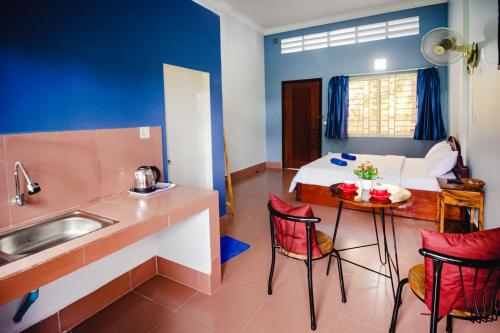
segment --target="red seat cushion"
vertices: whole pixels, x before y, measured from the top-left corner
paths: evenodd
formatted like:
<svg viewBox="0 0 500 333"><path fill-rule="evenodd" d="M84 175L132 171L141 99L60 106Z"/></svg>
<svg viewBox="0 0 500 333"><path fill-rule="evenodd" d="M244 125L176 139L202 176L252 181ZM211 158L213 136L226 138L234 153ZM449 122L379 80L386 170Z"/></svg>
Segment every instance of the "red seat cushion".
<svg viewBox="0 0 500 333"><path fill-rule="evenodd" d="M275 239L279 246L288 252L303 255L307 255L307 246L306 223L290 221L279 217L273 216L272 219L275 232ZM312 208L308 205L296 207L290 205L271 193L270 195L270 204L273 209L282 214L290 215L300 217L315 217ZM311 229L312 251L312 257L322 257L323 255L318 245L316 234L315 225L312 224Z"/></svg>
<svg viewBox="0 0 500 333"><path fill-rule="evenodd" d="M466 234L450 234L442 233L426 230L421 231L423 248L452 256L469 259L484 260L500 259L500 228L488 230ZM473 304L473 299L474 291L478 301L482 299L482 292L484 288L491 291L485 295L491 295L492 289L499 277L500 273L497 269L488 279L488 270L479 269L477 279L478 283L474 289L474 276L476 269L472 268L462 267L462 274L464 282L464 287L463 289L458 266L444 263L442 269L440 290L439 311L439 317L446 315L453 309L467 311L464 298L464 289L469 305ZM428 308L432 309L433 267L433 261L429 258L425 258L425 302ZM490 297L485 301L488 302Z"/></svg>

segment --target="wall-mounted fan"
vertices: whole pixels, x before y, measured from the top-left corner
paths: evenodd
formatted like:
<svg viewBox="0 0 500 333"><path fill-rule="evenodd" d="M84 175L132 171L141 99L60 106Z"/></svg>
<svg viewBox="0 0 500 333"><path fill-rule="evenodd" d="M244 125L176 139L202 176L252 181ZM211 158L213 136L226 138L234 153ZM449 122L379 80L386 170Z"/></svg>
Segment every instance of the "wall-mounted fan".
<svg viewBox="0 0 500 333"><path fill-rule="evenodd" d="M478 55L478 47L476 43L464 45L462 43L462 38L459 33L447 28L436 28L426 33L422 39L421 44L421 51L425 58L430 62L437 65L448 65L457 62L463 57L465 57L467 64L467 70L469 75L477 65Z"/></svg>

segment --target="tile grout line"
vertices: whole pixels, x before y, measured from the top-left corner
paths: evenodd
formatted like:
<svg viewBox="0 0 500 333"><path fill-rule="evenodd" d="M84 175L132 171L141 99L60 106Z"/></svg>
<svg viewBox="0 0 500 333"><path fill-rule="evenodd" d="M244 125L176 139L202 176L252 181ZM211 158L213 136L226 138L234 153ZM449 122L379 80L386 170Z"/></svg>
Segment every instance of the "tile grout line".
<svg viewBox="0 0 500 333"><path fill-rule="evenodd" d="M179 309L190 300L196 296L199 292L195 290L195 292L183 302L180 306L175 309L170 308L167 306L141 293L135 289L130 290L139 296L152 303L160 306L170 311L169 315L167 317L160 321L148 331L152 333L155 329L159 327L171 317L175 315L176 314L190 320L192 320L200 324L203 324L204 327L211 330L210 328L205 325L205 324L193 319L193 318L189 317L178 312ZM150 277L150 278L154 277L154 275Z"/></svg>
<svg viewBox="0 0 500 333"><path fill-rule="evenodd" d="M175 315L179 316L186 320L192 321L201 325L211 332L212 333L218 333L218 331L214 331L211 327L209 327L205 324L190 317L186 315L176 312L171 312L166 318L162 320L156 325L152 328L151 328L149 332L153 332L155 329L159 327L169 319Z"/></svg>
<svg viewBox="0 0 500 333"><path fill-rule="evenodd" d="M340 324L341 314L339 314L339 315L336 322L335 327L333 331L334 332L338 332L338 328Z"/></svg>
<svg viewBox="0 0 500 333"><path fill-rule="evenodd" d="M199 290L198 292L197 290L196 292L185 300L176 310L175 308L175 312L178 313L180 309L190 301L195 298L198 294L200 294Z"/></svg>
<svg viewBox="0 0 500 333"><path fill-rule="evenodd" d="M154 304L158 305L172 312L173 314L175 311L175 310L153 299L142 294L134 289L130 291L131 292L150 302Z"/></svg>
<svg viewBox="0 0 500 333"><path fill-rule="evenodd" d="M170 311L169 315L165 318L157 323L157 325L153 326L148 332L152 332L171 317L175 314L182 315L176 311L180 308L174 310L159 302L142 294L134 289L130 292L132 292L145 299L145 300L157 305L165 309ZM199 292L195 292L193 295L188 298L188 300L195 296ZM188 318L206 326L206 325L197 321L190 317L188 317ZM187 302L186 300L181 306Z"/></svg>
<svg viewBox="0 0 500 333"><path fill-rule="evenodd" d="M173 310L167 317L161 320L148 331L148 332L152 332L157 328L159 327L171 317L176 313Z"/></svg>
<svg viewBox="0 0 500 333"><path fill-rule="evenodd" d="M207 327L211 332L215 333L219 333L220 332L213 327L208 326L205 322L203 322L192 316L188 314L185 314L178 311L182 308L197 295L200 294L204 295L204 294L198 291L197 292L186 300L175 312L177 314L195 322L204 326L205 327ZM206 297L210 297L212 296L208 296Z"/></svg>
<svg viewBox="0 0 500 333"><path fill-rule="evenodd" d="M257 290L261 289L259 288L261 287L256 284L251 283L243 281L242 281L239 279L231 277L225 277L226 281L230 281L234 282L238 284L244 285L245 287ZM274 288L273 289L274 291Z"/></svg>
<svg viewBox="0 0 500 333"><path fill-rule="evenodd" d="M158 275L165 278L180 284L189 288L198 291L196 292L200 292L201 291L197 288L194 288L194 287L185 283L186 282L179 281L176 279L172 277L167 276L159 272L156 274ZM198 286L199 284L199 274L198 276Z"/></svg>
<svg viewBox="0 0 500 333"><path fill-rule="evenodd" d="M125 273L121 275L123 275L127 274L128 277L129 287L127 291L115 299L111 301L96 311L86 318L80 321L71 327L70 326L69 330L64 330L64 332L73 330L75 327L81 324L95 315L109 306L113 304L117 301L122 298L129 293L133 291L132 286L131 270L130 270ZM91 293L71 304L67 306L69 306L75 303L92 294L93 293ZM62 333L62 324L60 318L59 319L60 330ZM101 288L111 283L117 279L115 279L100 287ZM64 308L58 311L58 318L59 316L60 311L61 311L66 308Z"/></svg>
<svg viewBox="0 0 500 333"><path fill-rule="evenodd" d="M339 322L340 324L340 319L343 318L353 321L358 321L364 325L368 326L369 327L375 329L379 329L383 331L388 329L387 328L383 328L381 327L365 321L359 320L359 318L355 319L347 316L343 316L341 313L339 316Z"/></svg>
<svg viewBox="0 0 500 333"><path fill-rule="evenodd" d="M81 320L80 320L69 328L69 329L64 330L64 332L69 331L70 333L73 329L92 317L109 306L117 301L126 295L131 291L129 290L127 291L115 299L107 303L96 311L87 317ZM80 299L75 302L76 303L77 302L81 300L82 299ZM73 304L68 305L70 306L75 303L72 303ZM64 308L59 311L66 309Z"/></svg>
<svg viewBox="0 0 500 333"><path fill-rule="evenodd" d="M187 298L183 303L176 308L174 309L167 306L159 302L154 299L147 296L138 291L136 286L136 288L131 289L131 291L147 300L159 305L173 312L178 312L179 309L198 294L201 293L193 288L189 288L195 291L192 295ZM145 281L143 282L146 282L155 276L156 275L153 275ZM172 281L176 282L173 280L172 280Z"/></svg>
<svg viewBox="0 0 500 333"><path fill-rule="evenodd" d="M9 201L10 200L8 188L9 188L8 172L7 167L7 148L5 135L3 136L2 137L2 144L4 152L4 156L3 157L5 164L5 177L7 189L6 191L7 201L9 202L8 206L9 224L7 227L13 227L14 225L12 218L12 208Z"/></svg>
<svg viewBox="0 0 500 333"><path fill-rule="evenodd" d="M261 305L257 308L255 312L250 318L240 331L241 332L243 332L250 324L256 317L260 311L269 300L271 295L267 295L267 297L265 297Z"/></svg>

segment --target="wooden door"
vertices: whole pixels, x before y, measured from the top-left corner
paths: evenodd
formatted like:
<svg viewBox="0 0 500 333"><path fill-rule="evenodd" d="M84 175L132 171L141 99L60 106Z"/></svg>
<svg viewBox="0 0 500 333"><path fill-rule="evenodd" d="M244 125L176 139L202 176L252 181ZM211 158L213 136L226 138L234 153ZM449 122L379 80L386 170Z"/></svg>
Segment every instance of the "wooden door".
<svg viewBox="0 0 500 333"><path fill-rule="evenodd" d="M311 79L313 80L290 81L282 83L282 99L283 109L282 113L283 153L283 168L298 168L320 157L321 155L321 79Z"/></svg>

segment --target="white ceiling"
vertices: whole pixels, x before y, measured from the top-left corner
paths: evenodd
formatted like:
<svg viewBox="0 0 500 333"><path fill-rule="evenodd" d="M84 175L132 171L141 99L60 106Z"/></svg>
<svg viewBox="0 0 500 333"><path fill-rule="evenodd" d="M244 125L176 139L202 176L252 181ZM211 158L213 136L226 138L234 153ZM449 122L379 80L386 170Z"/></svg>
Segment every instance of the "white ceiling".
<svg viewBox="0 0 500 333"><path fill-rule="evenodd" d="M399 10L445 2L448 0L330 0L219 0L219 2L224 2L231 7L231 11L249 20L265 34L269 34L274 33L344 20L372 15Z"/></svg>

